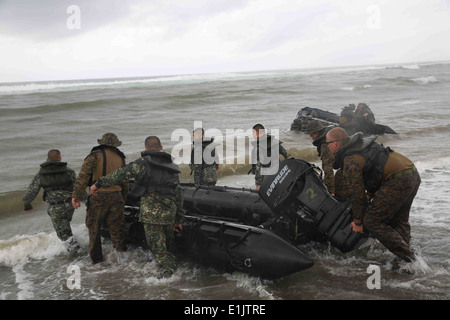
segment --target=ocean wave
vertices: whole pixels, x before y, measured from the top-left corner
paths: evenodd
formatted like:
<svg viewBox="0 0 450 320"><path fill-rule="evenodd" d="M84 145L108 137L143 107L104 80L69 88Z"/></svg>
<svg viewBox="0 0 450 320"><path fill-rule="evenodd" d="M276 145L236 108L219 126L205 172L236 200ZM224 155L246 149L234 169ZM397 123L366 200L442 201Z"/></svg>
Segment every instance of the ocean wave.
<svg viewBox="0 0 450 320"><path fill-rule="evenodd" d="M386 69L402 69L415 70L420 69L420 66L417 64L407 64L403 65L398 65L388 66L384 68Z"/></svg>
<svg viewBox="0 0 450 320"><path fill-rule="evenodd" d="M39 92L77 91L82 90L108 88L114 87L121 88L126 88L138 86L147 86L152 84L159 85L190 82L194 83L199 82L220 81L225 80L257 78L264 77L271 77L275 75L288 74L285 72L263 72L235 73L219 73L199 74L177 75L161 76L153 77L105 79L92 79L68 81L38 82L6 84L0 85L0 95L25 94Z"/></svg>
<svg viewBox="0 0 450 320"><path fill-rule="evenodd" d="M10 83L0 84L0 95L28 94L38 92L48 92L75 91L93 89L117 87L129 87L140 86L173 84L179 82L183 83L192 82L199 82L240 80L244 80L260 78L283 77L288 77L321 74L330 74L360 71L365 71L389 69L403 69L412 70L421 69L421 66L427 66L435 64L414 64L388 65L350 66L323 68L299 69L241 72L230 72L212 73L175 75L144 77L124 78L94 79L54 81L19 83Z"/></svg>
<svg viewBox="0 0 450 320"><path fill-rule="evenodd" d="M112 79L110 80L106 79L101 81L97 80L90 80L71 82L62 82L54 81L56 82L28 83L21 83L9 85L0 85L0 94L20 94L38 92L49 92L70 91L74 91L90 89L94 89L114 87L127 87L135 85L152 83L164 81L177 81L176 77L168 77L166 78L148 78L124 80L116 80Z"/></svg>
<svg viewBox="0 0 450 320"><path fill-rule="evenodd" d="M61 82L39 83L24 83L9 85L0 85L0 94L19 94L37 92L66 91L81 90L85 89L89 87L93 88L97 88L103 86L108 86L113 85L121 83L116 81L102 82L97 82L94 81L90 82L85 82L65 83Z"/></svg>
<svg viewBox="0 0 450 320"><path fill-rule="evenodd" d="M409 138L412 136L434 136L437 134L443 136L447 136L450 132L450 124L436 124L432 126L430 125L416 128L412 128L408 130L403 131L402 134ZM433 115L423 116L417 121L432 121L439 118L439 114L431 114ZM405 119L414 119L414 115L405 115ZM446 117L443 114L442 117ZM412 121L414 120L409 120Z"/></svg>
<svg viewBox="0 0 450 320"><path fill-rule="evenodd" d="M438 80L433 76L429 76L427 77L423 77L411 79L411 81L412 81L419 84L425 84L438 82Z"/></svg>
<svg viewBox="0 0 450 320"><path fill-rule="evenodd" d="M405 65L401 66L402 68L407 69L411 69L415 70L416 69L420 69L420 66L416 64L411 64L413 65Z"/></svg>
<svg viewBox="0 0 450 320"><path fill-rule="evenodd" d="M384 84L393 85L391 84L398 85L404 85L419 84L423 85L433 83L439 82L437 78L435 76L431 76L415 78L411 78L400 76L401 77L383 78L385 77L376 79L377 82Z"/></svg>
<svg viewBox="0 0 450 320"><path fill-rule="evenodd" d="M372 86L368 84L365 85L353 87L342 87L341 89L345 91L350 91L366 89L371 88Z"/></svg>
<svg viewBox="0 0 450 320"><path fill-rule="evenodd" d="M89 108L93 109L97 107L104 106L108 106L109 108L114 105L121 105L124 101L121 99L116 98L112 99L103 99L83 101L71 102L65 102L53 104L48 104L19 107L15 106L9 107L1 107L0 110L3 116L7 116L11 115L16 116L29 115L31 118L33 114L37 116L47 113L63 110L66 111L75 110L79 110L83 108Z"/></svg>
<svg viewBox="0 0 450 320"><path fill-rule="evenodd" d="M171 85L180 83L184 84L191 83L198 83L220 81L226 81L259 79L277 77L291 77L301 75L342 72L355 70L346 68L337 68L333 69L307 70L290 70L268 71L238 72L209 73L201 74L171 75L163 76L132 78L91 79L84 80L41 82L19 83L0 84L0 95L28 94L38 92L53 92L76 91L106 88L125 88L154 85L158 86Z"/></svg>
<svg viewBox="0 0 450 320"><path fill-rule="evenodd" d="M65 250L61 242L54 233L49 234L40 232L42 233L31 235L18 235L6 240L0 240L0 265L7 266L13 266L30 257L38 259L47 258L55 255Z"/></svg>
<svg viewBox="0 0 450 320"><path fill-rule="evenodd" d="M447 174L450 174L450 157L439 157L435 158L432 158L420 161L416 163L416 165L421 172L430 171L438 171L443 172Z"/></svg>

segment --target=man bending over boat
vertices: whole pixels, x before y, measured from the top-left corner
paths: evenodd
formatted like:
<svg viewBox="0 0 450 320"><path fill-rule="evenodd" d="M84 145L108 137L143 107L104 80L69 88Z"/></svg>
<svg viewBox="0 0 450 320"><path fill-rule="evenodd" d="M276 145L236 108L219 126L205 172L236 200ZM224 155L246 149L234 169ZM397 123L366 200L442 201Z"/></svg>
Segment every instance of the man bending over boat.
<svg viewBox="0 0 450 320"><path fill-rule="evenodd" d="M410 262L416 258L410 247L410 232L409 215L412 203L420 185L421 180L418 172L413 162L404 156L376 142L376 137L363 138L363 133L357 133L349 137L346 131L341 128L334 128L329 131L326 136L328 146L335 158L334 169L343 169L345 183L348 188L348 194L351 198L354 221L350 224L354 232L363 232L363 226L390 251L405 261Z"/></svg>

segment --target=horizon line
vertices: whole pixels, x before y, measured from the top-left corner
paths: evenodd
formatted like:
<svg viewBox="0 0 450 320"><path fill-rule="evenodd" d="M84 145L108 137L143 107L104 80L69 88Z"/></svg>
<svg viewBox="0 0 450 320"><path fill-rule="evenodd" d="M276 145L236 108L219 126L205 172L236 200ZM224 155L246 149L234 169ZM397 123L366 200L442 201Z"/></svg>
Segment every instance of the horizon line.
<svg viewBox="0 0 450 320"><path fill-rule="evenodd" d="M34 80L22 81L15 81L9 82L0 80L0 85L35 83L57 82L86 81L110 80L143 79L147 79L162 77L168 77L185 76L223 74L239 73L241 74L259 72L281 72L291 70L320 70L344 68L365 67L373 67L407 65L415 65L413 64L421 65L445 63L450 63L450 60L423 60L425 61L393 62L386 63L360 64L349 64L320 67L302 67L263 69L246 70L236 71L223 71L209 72L191 73L165 74L126 76L122 77L118 76L106 77L73 78L63 79Z"/></svg>

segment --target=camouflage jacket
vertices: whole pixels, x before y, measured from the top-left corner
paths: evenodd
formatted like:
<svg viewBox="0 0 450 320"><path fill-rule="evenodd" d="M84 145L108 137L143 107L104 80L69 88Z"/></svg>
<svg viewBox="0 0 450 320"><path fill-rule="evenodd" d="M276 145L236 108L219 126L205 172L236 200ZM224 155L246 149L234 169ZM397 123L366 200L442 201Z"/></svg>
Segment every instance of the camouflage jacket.
<svg viewBox="0 0 450 320"><path fill-rule="evenodd" d="M366 196L366 192L364 184L363 172L364 162L365 162L364 157L358 155L346 156L343 162L343 178L345 182L346 192L346 196L350 197L352 201L352 208L354 219L359 220L363 220L363 219L368 203Z"/></svg>
<svg viewBox="0 0 450 320"><path fill-rule="evenodd" d="M199 185L203 185L214 184L218 181L218 176L217 172L219 160L214 148L215 148L214 139L209 140L203 140L202 143L197 145L198 141L194 141L192 150L191 151L191 159L190 163L191 175L193 171L194 177L194 184ZM211 158L207 163L204 158L205 148ZM202 152L196 156L199 159L195 159L195 152ZM211 163L213 159L214 163ZM201 161L201 163L196 163Z"/></svg>
<svg viewBox="0 0 450 320"><path fill-rule="evenodd" d="M42 186L40 179L40 175L38 172L34 177L25 194L23 197L24 207L25 205L25 210L31 210L32 208L31 203L37 196ZM70 198L72 193L66 190L51 190L45 193L45 201L49 202L50 204L65 201ZM76 177L76 173L71 169L67 168L70 179L75 184Z"/></svg>
<svg viewBox="0 0 450 320"><path fill-rule="evenodd" d="M78 176L74 185L74 189L72 194L72 198L81 200L85 198L86 188L88 187L95 168L97 165L100 154L99 152L93 152L88 155L85 159L81 168ZM128 192L128 179L118 184L121 188L121 192L124 199L126 199Z"/></svg>
<svg viewBox="0 0 450 320"><path fill-rule="evenodd" d="M140 222L161 225L178 224L182 223L184 219L184 215L181 191L181 187L178 185L175 191L175 195L164 195L154 192L142 196L140 202ZM140 181L145 177L146 171L145 159L140 158L135 161L103 177L99 178L95 184L98 187L109 187L133 179L136 181Z"/></svg>
<svg viewBox="0 0 450 320"><path fill-rule="evenodd" d="M194 174L194 184L199 185L203 185L214 184L217 182L218 178L217 169L217 165L212 165L204 167L203 165L199 164L192 164L191 168Z"/></svg>

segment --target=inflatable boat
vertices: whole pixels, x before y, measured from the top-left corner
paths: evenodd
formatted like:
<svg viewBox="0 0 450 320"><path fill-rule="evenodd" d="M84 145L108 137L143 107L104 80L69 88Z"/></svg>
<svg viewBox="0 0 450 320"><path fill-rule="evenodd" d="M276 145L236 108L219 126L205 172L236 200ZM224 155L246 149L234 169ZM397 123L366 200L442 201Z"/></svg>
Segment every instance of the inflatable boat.
<svg viewBox="0 0 450 320"><path fill-rule="evenodd" d="M341 126L346 129L349 135L353 134L357 132L362 132L366 135L374 135L393 134L397 134L394 130L388 126L376 123L372 123L367 121L353 125L349 126L344 126L340 125L340 116L337 114L316 108L304 107L298 112L296 117L291 124L290 131L298 131L305 132L309 120L318 120L322 123L324 127L334 127Z"/></svg>
<svg viewBox="0 0 450 320"><path fill-rule="evenodd" d="M266 176L259 191L248 189L219 186L196 186L189 184L182 184L184 208L186 212L182 232L175 233L174 250L177 255L203 265L210 266L227 271L240 271L252 275L270 279L283 277L312 267L315 263L301 249L301 245L314 241L327 242L345 253L365 247L373 241L367 234L356 233L351 230L352 212L350 203L337 201L328 192L320 177L320 169L305 161L298 159L289 159L281 162L277 174L270 176ZM145 246L146 242L142 223L139 222L139 199L134 197L131 189L124 212L125 218L125 233L127 241ZM108 237L108 230L104 227L103 235Z"/></svg>

